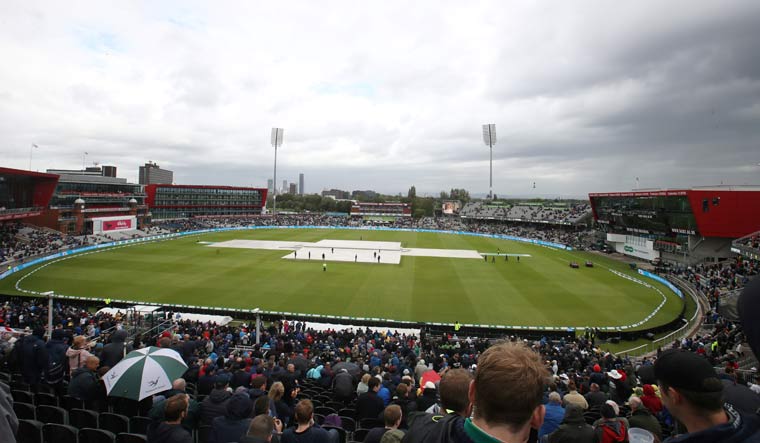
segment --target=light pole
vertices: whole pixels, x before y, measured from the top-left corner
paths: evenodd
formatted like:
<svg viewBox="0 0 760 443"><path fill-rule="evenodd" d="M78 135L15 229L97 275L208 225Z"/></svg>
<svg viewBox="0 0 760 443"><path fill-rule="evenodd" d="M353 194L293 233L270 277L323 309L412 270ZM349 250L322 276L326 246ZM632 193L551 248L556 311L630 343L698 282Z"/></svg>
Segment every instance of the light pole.
<svg viewBox="0 0 760 443"><path fill-rule="evenodd" d="M33 170L32 169L32 160L33 150L38 148L39 147L35 144L31 144L30 149L29 167L29 171Z"/></svg>
<svg viewBox="0 0 760 443"><path fill-rule="evenodd" d="M492 176L492 157L493 147L496 143L496 137L495 124L485 124L482 126L483 130L483 139L486 146L489 146L490 152L490 162L489 185L489 199L493 199L493 192L492 187L493 183Z"/></svg>
<svg viewBox="0 0 760 443"><path fill-rule="evenodd" d="M82 172L86 171L85 170L86 157L88 154L88 152L84 152L83 155L83 161Z"/></svg>
<svg viewBox="0 0 760 443"><path fill-rule="evenodd" d="M277 216L276 215L276 211L277 179L276 175L277 155L277 148L282 145L284 129L282 128L272 128L271 133L271 145L275 148L274 165L274 171L273 194L273 215Z"/></svg>

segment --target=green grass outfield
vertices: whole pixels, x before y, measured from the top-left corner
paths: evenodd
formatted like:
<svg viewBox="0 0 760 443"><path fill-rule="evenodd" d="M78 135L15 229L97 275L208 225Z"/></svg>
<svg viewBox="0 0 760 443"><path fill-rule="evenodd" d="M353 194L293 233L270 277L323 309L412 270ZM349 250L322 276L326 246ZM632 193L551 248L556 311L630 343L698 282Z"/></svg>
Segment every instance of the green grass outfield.
<svg viewBox="0 0 760 443"><path fill-rule="evenodd" d="M629 325L643 320L662 300L662 296L653 290L613 274L608 267L651 283L667 296L667 302L657 315L640 328L665 324L681 312L682 301L665 287L630 270L625 264L591 253L557 250L526 243L464 235L392 231L305 229L260 229L214 233L102 250L98 252L75 255L40 268L21 271L0 281L0 293L23 294L14 288L21 277L34 272L19 283L20 288L39 292L52 291L62 295L230 308L389 319L406 321L501 325L517 327L538 326L594 326L603 327ZM324 239L359 240L360 236L366 241L396 241L407 247L475 250L488 253L501 252L531 254L517 263L513 256L507 263L501 256L494 263L473 259L402 257L399 265L341 262L328 262L328 271L323 273L321 260L305 261L283 260L284 251L219 248L198 243L243 239L315 242ZM580 262L581 269L571 269L567 264L572 260ZM595 268L585 268L582 263L588 259L595 263Z"/></svg>

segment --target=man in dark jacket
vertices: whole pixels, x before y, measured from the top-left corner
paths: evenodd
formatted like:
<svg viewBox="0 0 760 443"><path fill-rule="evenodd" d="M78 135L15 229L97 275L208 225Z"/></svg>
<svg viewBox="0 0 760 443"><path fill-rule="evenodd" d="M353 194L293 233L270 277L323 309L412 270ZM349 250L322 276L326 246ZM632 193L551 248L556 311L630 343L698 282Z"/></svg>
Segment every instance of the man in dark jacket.
<svg viewBox="0 0 760 443"><path fill-rule="evenodd" d="M402 441L411 443L424 441L432 443L443 436L451 435L452 427L463 426L464 420L471 415L471 407L468 396L469 387L472 380L472 375L469 371L461 369L447 371L439 385L441 403L440 414L433 414L422 411L410 411L406 420L409 428Z"/></svg>
<svg viewBox="0 0 760 443"><path fill-rule="evenodd" d="M416 403L416 410L422 412L426 412L429 408L437 403L437 391L434 383L428 381L425 385L423 391L423 395L417 398Z"/></svg>
<svg viewBox="0 0 760 443"><path fill-rule="evenodd" d="M103 347L103 349L100 354L101 362L102 366L112 368L128 354L131 350L131 345L125 342L128 336L127 332L124 330L118 330L111 336L111 342Z"/></svg>
<svg viewBox="0 0 760 443"><path fill-rule="evenodd" d="M559 428L555 431L548 435L547 439L548 443L584 443L594 441L594 431L593 427L586 423L583 416L583 411L581 407L575 404L569 404L565 409L565 414L562 422Z"/></svg>
<svg viewBox="0 0 760 443"><path fill-rule="evenodd" d="M248 392L249 396L254 403L259 397L267 395L267 388L266 384L267 380L265 376L261 375L256 375L258 376L253 377L250 382L251 388Z"/></svg>
<svg viewBox="0 0 760 443"><path fill-rule="evenodd" d="M756 442L760 441L760 420L757 415L741 413L728 403L723 403L723 386L714 369L705 358L691 352L674 349L663 352L655 363L655 373L660 389L663 404L674 417L684 424L689 433L667 440L671 442L710 442L727 441Z"/></svg>
<svg viewBox="0 0 760 443"><path fill-rule="evenodd" d="M24 381L31 385L33 391L37 392L40 383L44 372L47 368L48 364L48 353L43 340L44 330L40 328L35 328L33 334L25 336L20 342L20 349L19 360Z"/></svg>
<svg viewBox="0 0 760 443"><path fill-rule="evenodd" d="M68 386L68 395L86 402L93 400L97 394L96 390L99 382L96 371L100 362L97 356L91 356L87 358L84 367L77 369L72 373L71 380Z"/></svg>
<svg viewBox="0 0 760 443"><path fill-rule="evenodd" d="M185 394L178 394L171 397L164 402L164 420L157 421L150 425L147 432L147 443L193 443L192 435L180 424L184 419L187 413L189 402L189 397Z"/></svg>
<svg viewBox="0 0 760 443"><path fill-rule="evenodd" d="M47 342L46 347L48 355L48 365L45 372L45 378L47 383L55 389L57 395L63 395L63 375L68 372L68 360L66 353L68 346L63 340L64 335L61 329L53 330L51 339Z"/></svg>
<svg viewBox="0 0 760 443"><path fill-rule="evenodd" d="M590 387L590 391L585 395L589 408L598 407L605 403L608 399L608 395L600 390L599 385L595 383L591 383Z"/></svg>
<svg viewBox="0 0 760 443"><path fill-rule="evenodd" d="M228 385L227 378L222 376L216 383L215 387L207 397L202 401L200 408L200 425L211 425L214 418L224 416L227 409L227 404L232 395L232 394L227 388Z"/></svg>
<svg viewBox="0 0 760 443"><path fill-rule="evenodd" d="M337 401L346 402L350 401L355 390L354 379L348 371L343 367L335 376L333 380L333 390L334 396Z"/></svg>
<svg viewBox="0 0 760 443"><path fill-rule="evenodd" d="M631 408L631 415L628 419L631 428L640 428L648 431L652 433L659 442L662 434L662 428L657 418L653 416L651 412L644 405L639 397L634 396L629 399L629 404Z"/></svg>
<svg viewBox="0 0 760 443"><path fill-rule="evenodd" d="M366 418L378 419L384 409L384 405L382 399L378 397L377 393L380 387L380 382L377 378L373 377L368 381L368 391L359 396L356 403L356 413L357 421Z"/></svg>
<svg viewBox="0 0 760 443"><path fill-rule="evenodd" d="M239 393L232 396L227 402L226 414L224 416L213 418L212 427L209 438L209 443L219 443L238 442L247 432L251 421L251 417L253 410L253 403L246 393Z"/></svg>

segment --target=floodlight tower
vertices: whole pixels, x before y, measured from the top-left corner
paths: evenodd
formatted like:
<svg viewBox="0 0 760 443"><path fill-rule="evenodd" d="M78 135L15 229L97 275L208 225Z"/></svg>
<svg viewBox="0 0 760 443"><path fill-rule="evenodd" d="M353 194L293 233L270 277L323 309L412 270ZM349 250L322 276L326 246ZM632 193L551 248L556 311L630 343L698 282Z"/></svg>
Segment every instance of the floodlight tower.
<svg viewBox="0 0 760 443"><path fill-rule="evenodd" d="M492 175L492 157L493 147L496 143L496 137L495 124L485 124L482 126L483 130L483 139L486 146L489 146L490 152L490 163L489 186L489 199L493 199L493 192L492 188L493 184Z"/></svg>
<svg viewBox="0 0 760 443"><path fill-rule="evenodd" d="M276 205L277 185L276 187L277 179L276 175L277 155L277 148L282 145L284 129L282 128L272 128L271 133L271 145L275 148L274 165L274 170L273 203L273 215L276 215Z"/></svg>

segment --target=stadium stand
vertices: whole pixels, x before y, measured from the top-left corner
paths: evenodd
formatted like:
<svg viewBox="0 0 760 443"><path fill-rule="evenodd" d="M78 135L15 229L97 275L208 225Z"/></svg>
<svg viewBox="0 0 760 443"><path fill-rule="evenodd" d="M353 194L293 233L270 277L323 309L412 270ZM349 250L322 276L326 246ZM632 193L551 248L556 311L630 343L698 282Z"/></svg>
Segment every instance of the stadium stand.
<svg viewBox="0 0 760 443"><path fill-rule="evenodd" d="M326 429L334 428L341 442L354 441L371 432L369 421L357 420L357 387L363 375L379 378L379 394L409 413L421 406L441 409L437 399L428 407L420 377L429 370L441 375L455 368L476 373L479 356L495 342L494 338L458 336L452 331L431 336L357 327L339 330L314 328L301 320L275 319L262 327L261 345L252 345L254 332L246 323L222 326L210 322L170 321L168 329L144 332L135 328L137 319L119 315L95 314L87 302L55 303L53 317L56 330L49 344L58 339L68 350L78 334L95 343L90 352L101 357L118 330L129 331L130 350L151 344L176 350L188 364L186 391L199 407L199 413L224 415L224 409L213 408L211 398L224 402L234 391L248 393L252 400L263 399L261 413L278 415L287 423L299 401L309 399L315 405L315 418ZM0 382L13 396L13 411L20 421L18 441L72 441L147 441L152 398L139 403L105 398L104 390L97 391L98 401L85 403L68 396L69 371L65 371L62 391L45 379L44 368L31 368L23 357L22 343L45 326L47 315L47 301L24 298L7 298L0 307L0 326L7 330L0 334ZM575 385L579 394L591 399L594 384L604 398L615 402L618 419L633 415L629 403L631 395L646 396L653 383L653 364L665 349L639 360L601 351L592 330L583 335L576 337L530 339L516 336L500 337L509 341L526 343L544 362L551 381L545 388L544 403L554 391L564 398ZM688 351L704 358L714 367L730 389L754 387L757 362L738 323L721 315L720 305L760 271L760 261L742 257L719 264L659 270L662 274L682 280L709 299L711 308L696 335L678 340L665 347ZM505 234L552 241L582 247L593 238L593 232L443 218L401 219L392 226ZM0 249L6 257L25 258L79 244L116 240L112 235L74 239L17 224L2 225ZM138 235L222 227L278 224L285 225L357 225L347 218L311 215L270 218L218 218L165 221ZM670 415L663 411L653 413L661 429L661 439L684 431ZM542 209L511 207L509 213L551 220L570 220ZM591 426L601 418L602 408L594 405L582 413L583 420ZM265 394L278 381L284 389L278 408ZM347 398L337 383L345 368L353 385ZM209 430L195 423L187 428L197 438ZM410 431L406 415L399 429ZM383 423L380 415L372 423ZM396 390L401 383L409 388ZM263 385L254 381L261 376Z"/></svg>

